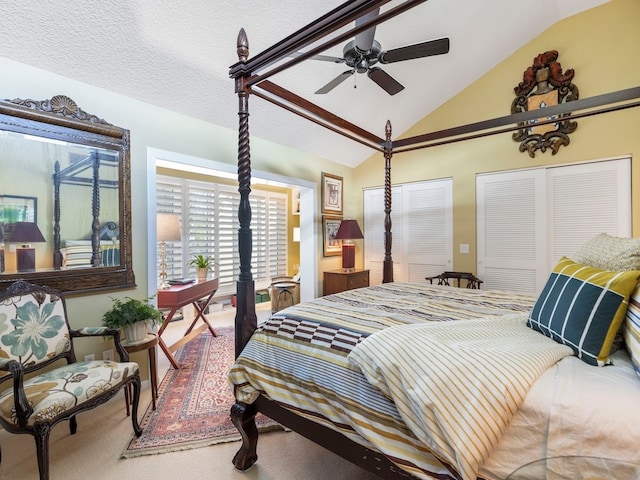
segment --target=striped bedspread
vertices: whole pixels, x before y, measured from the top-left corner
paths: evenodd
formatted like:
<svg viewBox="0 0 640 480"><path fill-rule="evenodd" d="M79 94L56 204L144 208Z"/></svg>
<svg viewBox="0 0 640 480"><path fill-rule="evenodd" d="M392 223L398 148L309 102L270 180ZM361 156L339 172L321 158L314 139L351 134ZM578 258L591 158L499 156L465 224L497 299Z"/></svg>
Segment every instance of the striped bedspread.
<svg viewBox="0 0 640 480"><path fill-rule="evenodd" d="M369 336L388 327L454 320L468 320L484 317L528 312L535 301L533 297L502 292L464 289L431 285L426 282L396 282L330 295L289 307L275 314L258 328L228 374L238 402L252 403L261 393L298 414L334 429L360 444L383 453L400 467L419 478L455 479L457 475L447 468L411 430L391 399L370 383L359 368L349 361L348 354Z"/></svg>
<svg viewBox="0 0 640 480"><path fill-rule="evenodd" d="M526 325L528 315L524 313L452 323L405 325L388 328L370 336L349 354L349 359L362 370L369 381L393 401L405 422L411 430L437 457L454 466L465 480L477 479L480 466L500 439L509 421L522 403L534 381L551 366L563 358L573 354L572 349L534 331ZM422 357L425 351L430 353L429 358Z"/></svg>

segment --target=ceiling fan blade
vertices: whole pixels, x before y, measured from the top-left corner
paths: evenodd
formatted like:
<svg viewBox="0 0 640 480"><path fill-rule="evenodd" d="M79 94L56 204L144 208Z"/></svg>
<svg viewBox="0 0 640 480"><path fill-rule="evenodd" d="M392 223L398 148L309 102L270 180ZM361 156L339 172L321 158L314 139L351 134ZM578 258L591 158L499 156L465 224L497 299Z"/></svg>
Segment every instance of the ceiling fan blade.
<svg viewBox="0 0 640 480"><path fill-rule="evenodd" d="M315 94L325 94L329 92L340 84L348 78L354 74L354 70L350 69L342 73L335 78L331 81L315 92Z"/></svg>
<svg viewBox="0 0 640 480"><path fill-rule="evenodd" d="M373 45L376 28L375 26L356 35L355 40L355 46L362 52L366 52L370 51ZM379 14L379 8L372 11L357 19L355 23L356 27L371 20L376 18Z"/></svg>
<svg viewBox="0 0 640 480"><path fill-rule="evenodd" d="M449 38L444 38L425 42L390 50L385 52L381 52L379 56L379 62L385 64L436 55L445 54L449 52L450 43Z"/></svg>
<svg viewBox="0 0 640 480"><path fill-rule="evenodd" d="M396 80L383 70L377 67L373 67L368 71L367 75L377 84L382 88L390 95L394 95L398 93L404 89L404 86L398 82Z"/></svg>
<svg viewBox="0 0 640 480"><path fill-rule="evenodd" d="M315 60L332 62L333 63L344 63L346 59L342 58L324 55L315 55L311 57L310 58L310 59ZM304 53L300 52L294 52L288 55L288 56L292 58L296 58L302 55Z"/></svg>

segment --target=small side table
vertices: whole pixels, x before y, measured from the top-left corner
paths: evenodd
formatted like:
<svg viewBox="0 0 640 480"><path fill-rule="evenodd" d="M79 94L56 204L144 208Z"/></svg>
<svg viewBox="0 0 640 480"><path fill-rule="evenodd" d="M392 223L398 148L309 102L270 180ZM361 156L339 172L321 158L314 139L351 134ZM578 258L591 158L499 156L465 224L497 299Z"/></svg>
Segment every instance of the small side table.
<svg viewBox="0 0 640 480"><path fill-rule="evenodd" d="M278 282L272 283L272 295L275 295L275 301L272 308L272 313L275 313L288 306L294 305L296 303L293 291L298 286L298 282L292 282L282 281Z"/></svg>
<svg viewBox="0 0 640 480"><path fill-rule="evenodd" d="M156 410L156 400L158 396L157 383L156 349L158 342L158 336L153 333L148 333L144 340L137 342L130 342L126 339L122 340L122 345L129 354L145 350L148 350L150 371L150 378L152 402L152 409ZM130 393L128 387L125 391L127 417L129 415Z"/></svg>

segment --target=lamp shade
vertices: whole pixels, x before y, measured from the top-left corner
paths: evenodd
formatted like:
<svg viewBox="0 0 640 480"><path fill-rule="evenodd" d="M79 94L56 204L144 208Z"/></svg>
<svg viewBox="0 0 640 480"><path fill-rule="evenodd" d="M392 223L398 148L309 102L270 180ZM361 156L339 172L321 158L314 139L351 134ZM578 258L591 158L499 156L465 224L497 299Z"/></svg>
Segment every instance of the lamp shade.
<svg viewBox="0 0 640 480"><path fill-rule="evenodd" d="M5 228L5 242L22 243L45 242L44 238L36 223L34 222L16 222L8 225Z"/></svg>
<svg viewBox="0 0 640 480"><path fill-rule="evenodd" d="M157 241L176 241L181 240L180 219L180 215L168 213L159 213L157 216Z"/></svg>
<svg viewBox="0 0 640 480"><path fill-rule="evenodd" d="M336 232L335 239L347 240L360 239L364 238L363 234L356 220L342 220L339 227L338 231Z"/></svg>

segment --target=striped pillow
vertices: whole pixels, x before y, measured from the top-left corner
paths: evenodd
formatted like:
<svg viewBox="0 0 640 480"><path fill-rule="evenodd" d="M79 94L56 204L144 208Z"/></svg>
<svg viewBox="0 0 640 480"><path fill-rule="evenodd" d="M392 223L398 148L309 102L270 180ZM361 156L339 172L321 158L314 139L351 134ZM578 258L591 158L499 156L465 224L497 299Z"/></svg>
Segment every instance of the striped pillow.
<svg viewBox="0 0 640 480"><path fill-rule="evenodd" d="M640 285L633 293L630 299L628 308L626 313L624 329L624 336L625 344L630 354L635 371L640 375Z"/></svg>
<svg viewBox="0 0 640 480"><path fill-rule="evenodd" d="M575 263L564 256L553 270L544 288L533 307L526 325L561 343L570 346L579 358L591 365L603 366L609 362L609 354L614 337L626 314L629 297L636 286L640 277L640 271L635 270L622 272L607 271Z"/></svg>

